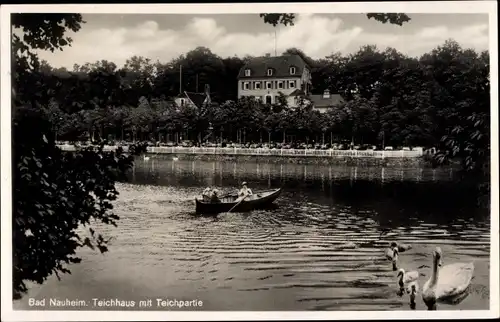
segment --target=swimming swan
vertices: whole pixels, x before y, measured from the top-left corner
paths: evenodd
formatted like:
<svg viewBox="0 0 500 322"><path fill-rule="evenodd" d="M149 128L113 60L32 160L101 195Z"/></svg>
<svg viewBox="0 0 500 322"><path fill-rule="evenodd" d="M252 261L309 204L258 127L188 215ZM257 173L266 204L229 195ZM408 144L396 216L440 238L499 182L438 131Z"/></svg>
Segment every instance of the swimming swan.
<svg viewBox="0 0 500 322"><path fill-rule="evenodd" d="M410 294L410 307L411 309L415 309L416 308L416 304L415 299L419 289L418 281L416 280L411 282L410 282L407 289L408 294Z"/></svg>
<svg viewBox="0 0 500 322"><path fill-rule="evenodd" d="M394 256L394 249L388 248L387 250L386 248L385 255L387 259L388 260L392 260Z"/></svg>
<svg viewBox="0 0 500 322"><path fill-rule="evenodd" d="M397 243L393 242L390 245L390 247L386 249L385 254L386 258L389 260L393 260L394 254L394 250L397 245Z"/></svg>
<svg viewBox="0 0 500 322"><path fill-rule="evenodd" d="M422 297L429 310L435 310L437 301L451 299L465 292L471 281L474 269L474 263L456 263L447 265L442 268L442 251L438 246L433 253L433 260L432 273L430 279L424 284L423 288Z"/></svg>
<svg viewBox="0 0 500 322"><path fill-rule="evenodd" d="M419 276L419 272L417 271L411 271L407 272L402 268L400 269L399 269L397 277L398 277L398 284L400 288L401 292L402 291L406 290L409 295L411 292L411 287L412 283L418 280Z"/></svg>
<svg viewBox="0 0 500 322"><path fill-rule="evenodd" d="M392 263L393 271L399 270L398 269L397 264L399 256L399 251L398 247L395 247L393 250L393 254Z"/></svg>
<svg viewBox="0 0 500 322"><path fill-rule="evenodd" d="M408 244L400 244L396 242L393 242L391 245L391 247L397 247L399 251L400 252L404 252L408 250L412 249L412 246ZM393 245L395 246L392 246Z"/></svg>
<svg viewBox="0 0 500 322"><path fill-rule="evenodd" d="M147 155L143 155L143 160L145 161L147 161L151 158L146 156Z"/></svg>

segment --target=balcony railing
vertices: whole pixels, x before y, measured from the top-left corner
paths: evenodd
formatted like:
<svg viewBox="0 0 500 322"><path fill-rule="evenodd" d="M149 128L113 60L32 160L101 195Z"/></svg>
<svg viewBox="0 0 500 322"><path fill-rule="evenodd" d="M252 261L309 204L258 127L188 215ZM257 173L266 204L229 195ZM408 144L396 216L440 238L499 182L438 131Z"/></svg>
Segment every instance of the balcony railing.
<svg viewBox="0 0 500 322"><path fill-rule="evenodd" d="M330 149L326 150L312 149L278 149L256 148L244 148L200 147L148 147L146 152L154 154L194 154L207 155L211 154L220 155L234 155L257 156L289 156L318 157L353 157L384 158L390 158L394 157L401 158L414 158L421 157L424 153L420 150L393 150L389 151L371 150L334 150ZM60 145L59 147L66 151L73 151L76 149L71 145ZM105 146L104 151L112 151L116 149L116 146ZM125 152L129 149L125 145L123 148Z"/></svg>

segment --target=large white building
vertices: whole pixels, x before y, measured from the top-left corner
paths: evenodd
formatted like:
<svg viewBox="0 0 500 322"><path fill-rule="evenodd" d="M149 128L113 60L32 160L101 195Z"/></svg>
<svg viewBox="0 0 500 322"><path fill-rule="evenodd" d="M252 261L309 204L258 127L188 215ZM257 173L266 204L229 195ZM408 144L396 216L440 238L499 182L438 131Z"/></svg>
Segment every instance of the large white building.
<svg viewBox="0 0 500 322"><path fill-rule="evenodd" d="M273 57L269 55L252 59L240 69L238 77L238 98L253 96L265 103L272 104L276 104L281 92L287 99L288 106L295 107L300 97L310 101L313 105L315 109L321 112L325 112L330 108L343 102L342 97L338 94L331 94L328 89L322 94L313 95L310 91L312 82L310 66L298 55L294 54Z"/></svg>
<svg viewBox="0 0 500 322"><path fill-rule="evenodd" d="M252 96L266 103L273 104L277 102L280 92L287 96L296 90L300 89L307 93L311 83L311 74L309 66L306 63L299 55L288 55L272 57L269 54L264 57L258 57L251 60L244 65L240 70L238 77L238 98L248 96Z"/></svg>

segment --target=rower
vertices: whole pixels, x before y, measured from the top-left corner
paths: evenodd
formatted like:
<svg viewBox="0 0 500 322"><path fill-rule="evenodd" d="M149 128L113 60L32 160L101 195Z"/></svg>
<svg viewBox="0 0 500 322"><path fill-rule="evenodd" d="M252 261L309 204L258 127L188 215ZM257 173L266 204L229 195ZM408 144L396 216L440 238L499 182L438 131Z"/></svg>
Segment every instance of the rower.
<svg viewBox="0 0 500 322"><path fill-rule="evenodd" d="M250 188L247 187L247 182L243 182L242 185L241 189L238 192L238 198L234 201L237 202L247 198L248 196L252 196L253 194Z"/></svg>

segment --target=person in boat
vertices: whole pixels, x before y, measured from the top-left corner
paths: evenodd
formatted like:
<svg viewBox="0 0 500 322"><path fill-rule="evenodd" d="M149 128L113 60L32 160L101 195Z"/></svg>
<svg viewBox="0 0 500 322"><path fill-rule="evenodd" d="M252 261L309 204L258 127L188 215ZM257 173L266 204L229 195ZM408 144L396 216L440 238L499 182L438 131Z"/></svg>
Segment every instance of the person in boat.
<svg viewBox="0 0 500 322"><path fill-rule="evenodd" d="M218 190L217 189L213 189L211 194L210 201L212 203L221 203L221 199L220 201L218 194Z"/></svg>
<svg viewBox="0 0 500 322"><path fill-rule="evenodd" d="M238 197L235 201L235 202L239 202L244 199L245 199L249 196L252 196L253 194L252 190L251 189L247 187L247 183L243 181L241 189L238 192Z"/></svg>
<svg viewBox="0 0 500 322"><path fill-rule="evenodd" d="M202 193L202 196L204 201L210 201L211 199L212 193L212 189L209 187L207 187L207 189L206 187Z"/></svg>

